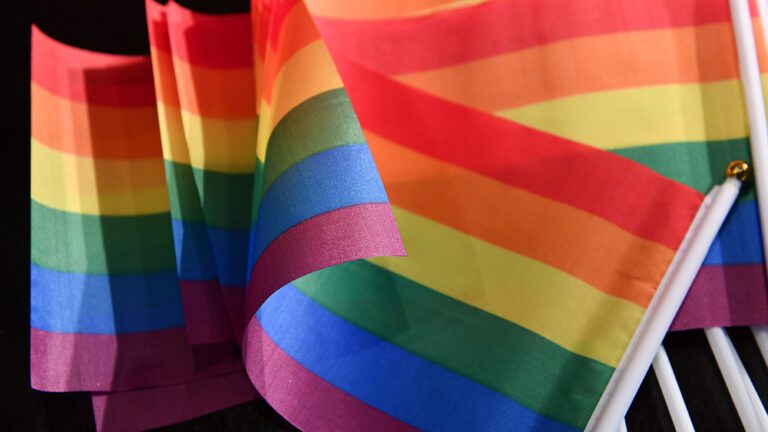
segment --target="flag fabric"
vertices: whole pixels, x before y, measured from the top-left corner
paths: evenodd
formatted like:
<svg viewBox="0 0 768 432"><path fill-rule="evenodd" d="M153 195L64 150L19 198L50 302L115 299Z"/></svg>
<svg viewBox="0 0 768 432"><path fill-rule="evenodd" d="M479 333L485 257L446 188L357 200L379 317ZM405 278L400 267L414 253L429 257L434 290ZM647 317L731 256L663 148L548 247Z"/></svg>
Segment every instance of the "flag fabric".
<svg viewBox="0 0 768 432"><path fill-rule="evenodd" d="M428 430L577 430L584 429L700 204L703 192L719 180L726 161L747 155L746 128L727 2L549 2L543 1L433 2L339 2L318 0L305 2L339 69L387 189L409 257L379 258L333 266L301 278L274 295L257 314L258 349L249 333L246 355L260 360L245 365L259 392L285 417L305 430L419 429ZM757 233L754 203L746 195L727 227L707 261L719 272L729 272L717 249ZM758 280L750 288L760 294L764 287Z"/></svg>
<svg viewBox="0 0 768 432"><path fill-rule="evenodd" d="M307 272L342 261L384 254L403 254L402 246L380 178L334 67L306 14L286 39L269 33L254 41L249 13L201 14L176 4L146 3L152 55L124 56L92 52L61 44L34 27L32 46L32 170L31 367L33 388L50 391L91 391L98 428L105 430L141 429L176 422L252 399L257 396L245 373L238 345L247 320L270 293ZM253 65L255 41L263 43L260 64ZM306 44L314 47L309 57L296 56Z"/></svg>
<svg viewBox="0 0 768 432"><path fill-rule="evenodd" d="M186 315L194 327L190 332L191 340L200 343L238 338L243 326L243 305L247 280L247 260L253 190L256 172L262 169L257 165L256 144L258 124L249 13L210 15L196 13L175 3L163 5L150 1L146 3L159 122L162 138L165 169L170 195L172 225L178 271Z"/></svg>
<svg viewBox="0 0 768 432"><path fill-rule="evenodd" d="M149 55L127 56L91 52L67 46L34 29L32 60L32 385L47 391L92 391L98 427L103 430L142 429L180 421L261 396L291 422L303 430L580 430L586 426L706 193L732 159L749 159L747 128L727 0L688 1L404 0L343 2L336 0L253 0L251 10L204 14L180 3L146 1ZM768 324L768 309L754 193L744 193L713 247L675 325L679 329L715 325ZM762 67L766 68L764 42L757 35Z"/></svg>
<svg viewBox="0 0 768 432"><path fill-rule="evenodd" d="M142 56L120 56L82 51L54 41L35 28L33 32L32 97L32 166L31 205L32 231L31 271L32 385L52 390L117 390L161 384L175 384L195 373L190 345L186 341L182 304L178 287L168 211L168 197L164 178L149 59ZM210 350L210 359L229 359L212 371L215 375L240 369L231 347L223 346Z"/></svg>
<svg viewBox="0 0 768 432"><path fill-rule="evenodd" d="M237 350L227 344L192 346L188 341L175 263L150 61L148 56L122 56L84 51L61 43L32 28L32 84L31 281L31 379L33 388L49 391L94 391L94 411L98 427L109 423L149 427L180 420L251 400L257 396L244 372ZM118 414L126 395L114 402L114 392L126 391L151 401L159 386L168 386L164 391L186 393L186 399L167 400L164 410L137 410L129 423ZM195 389L202 388L225 396L212 399ZM182 401L197 408L190 413Z"/></svg>
<svg viewBox="0 0 768 432"><path fill-rule="evenodd" d="M316 20L330 46L338 46L338 55L405 85L440 98L555 135L609 151L638 162L671 179L704 193L722 178L723 166L737 158L749 160L748 130L738 71L738 63L727 1L671 2L660 0L636 5L603 1L575 2L478 1L464 2L398 2L385 6L377 2L363 2L353 8L341 2L308 2L316 7ZM768 320L768 304L761 237L753 188L747 189L718 237L672 328L678 330L711 326L765 324ZM763 33L753 4L753 20L762 73L767 68Z"/></svg>

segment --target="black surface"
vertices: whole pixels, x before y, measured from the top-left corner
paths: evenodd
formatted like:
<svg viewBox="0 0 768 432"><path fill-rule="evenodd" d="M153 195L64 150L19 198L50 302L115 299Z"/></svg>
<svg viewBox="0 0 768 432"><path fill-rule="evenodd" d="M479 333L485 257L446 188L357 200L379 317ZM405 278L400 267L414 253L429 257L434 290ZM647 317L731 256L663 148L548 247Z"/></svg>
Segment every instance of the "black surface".
<svg viewBox="0 0 768 432"><path fill-rule="evenodd" d="M56 394L33 391L29 385L28 294L29 214L29 25L33 20L51 35L70 44L99 51L118 53L146 53L148 48L143 1L68 0L37 0L31 4L13 0L2 0L0 4L0 48L2 56L2 88L0 92L0 128L3 150L1 159L5 176L0 183L3 220L2 235L4 249L1 261L5 284L0 289L0 343L3 348L0 358L0 430L25 431L90 431L94 426L88 394ZM701 330L668 335L665 345L696 427L700 431L738 431L742 428ZM262 400L215 413L184 423L161 429L165 431L280 431L293 429ZM645 380L627 417L629 431L674 431L655 378L652 373ZM768 372L747 329L733 329L730 334L763 400L768 400ZM247 10L247 2L240 0L225 0L216 5L202 0L184 0L182 3L198 10L216 13Z"/></svg>

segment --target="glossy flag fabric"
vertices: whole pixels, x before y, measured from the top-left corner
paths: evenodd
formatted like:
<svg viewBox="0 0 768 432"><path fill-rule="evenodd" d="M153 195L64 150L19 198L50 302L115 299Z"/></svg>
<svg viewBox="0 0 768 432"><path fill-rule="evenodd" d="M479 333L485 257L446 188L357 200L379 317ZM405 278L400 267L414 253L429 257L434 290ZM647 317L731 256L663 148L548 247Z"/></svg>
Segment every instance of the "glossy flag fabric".
<svg viewBox="0 0 768 432"><path fill-rule="evenodd" d="M176 422L260 396L302 430L579 430L585 427L703 199L730 160L749 157L747 131L727 0L672 1L413 0L409 1L253 0L250 12L202 13L180 3L146 3L150 55L122 56L78 50L33 29L32 100L32 372L34 388L51 391L91 391L100 430L136 430ZM677 328L768 323L768 306L754 196L748 190L730 216L675 324ZM765 44L756 35L763 65Z"/></svg>

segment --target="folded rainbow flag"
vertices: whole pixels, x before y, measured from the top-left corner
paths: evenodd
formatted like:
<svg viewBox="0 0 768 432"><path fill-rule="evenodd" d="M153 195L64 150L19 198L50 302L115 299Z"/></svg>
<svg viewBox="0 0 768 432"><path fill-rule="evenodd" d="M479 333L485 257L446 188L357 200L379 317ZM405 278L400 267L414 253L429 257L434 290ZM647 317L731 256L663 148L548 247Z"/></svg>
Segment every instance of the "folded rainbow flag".
<svg viewBox="0 0 768 432"><path fill-rule="evenodd" d="M727 1L404 0L343 2L336 0L255 0L251 12L201 13L179 3L146 2L150 55L124 56L79 50L33 30L32 99L32 375L34 388L51 391L91 391L100 430L136 430L176 422L251 399L260 394L287 419L304 430L579 430L585 427L703 199L730 159L749 159L747 130ZM724 227L677 321L676 327L768 323L768 306L754 196L747 191ZM762 66L767 67L761 34L757 36Z"/></svg>
<svg viewBox="0 0 768 432"><path fill-rule="evenodd" d="M727 2L529 1L445 2L339 2L318 0L306 2L342 76L388 192L409 257L351 262L308 275L273 296L258 313L261 349L270 352L256 365L246 364L260 394L301 429L546 430L584 429L707 189L720 180L727 161L747 155L746 126ZM710 255L705 272L749 274L750 269L721 266L717 256L758 233L753 202L746 195ZM719 291L734 281L705 275L697 283ZM746 290L764 300L764 284L755 280ZM328 419L327 412L345 413Z"/></svg>
<svg viewBox="0 0 768 432"><path fill-rule="evenodd" d="M140 429L178 421L255 398L257 394L245 375L238 345L248 317L272 291L310 271L347 260L385 254L404 254L381 180L334 67L306 14L304 38L263 38L272 57L262 60L261 71L254 67L249 13L205 15L174 4L146 3L152 48L150 56L126 56L89 52L57 42L35 27L33 31L32 100L32 252L31 287L32 386L46 391L92 391L97 425L102 430ZM261 82L260 114L257 118L255 80ZM310 57L295 54L308 44L315 48Z"/></svg>
<svg viewBox="0 0 768 432"><path fill-rule="evenodd" d="M309 1L317 22L333 54L413 89L547 133L609 151L640 163L703 194L721 179L722 167L735 158L749 160L747 120L738 77L738 65L727 0L673 2L661 0L632 5L625 2L493 1L424 1L408 2L363 2L355 6L333 1ZM768 294L754 191L747 189L742 196L711 251L672 329L681 329L723 325L753 325L768 322ZM768 70L763 32L755 13L754 23L761 70Z"/></svg>

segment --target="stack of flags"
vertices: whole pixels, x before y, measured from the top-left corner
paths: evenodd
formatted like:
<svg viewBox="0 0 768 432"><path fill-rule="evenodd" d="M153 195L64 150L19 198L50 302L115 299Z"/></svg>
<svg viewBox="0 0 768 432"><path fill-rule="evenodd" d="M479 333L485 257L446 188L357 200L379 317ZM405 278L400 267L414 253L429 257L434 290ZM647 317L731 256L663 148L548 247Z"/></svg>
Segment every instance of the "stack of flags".
<svg viewBox="0 0 768 432"><path fill-rule="evenodd" d="M102 430L140 429L179 421L261 396L288 420L303 430L581 430L586 426L704 198L729 160L749 158L746 120L727 0L686 1L410 0L344 2L336 0L254 0L251 12L201 13L175 2L146 1L151 55L123 56L79 50L33 30L32 99L32 385L46 391L93 391L97 424ZM754 193L747 191L728 220L675 324L677 328L768 323L768 304ZM763 67L767 67L762 37L757 37Z"/></svg>

